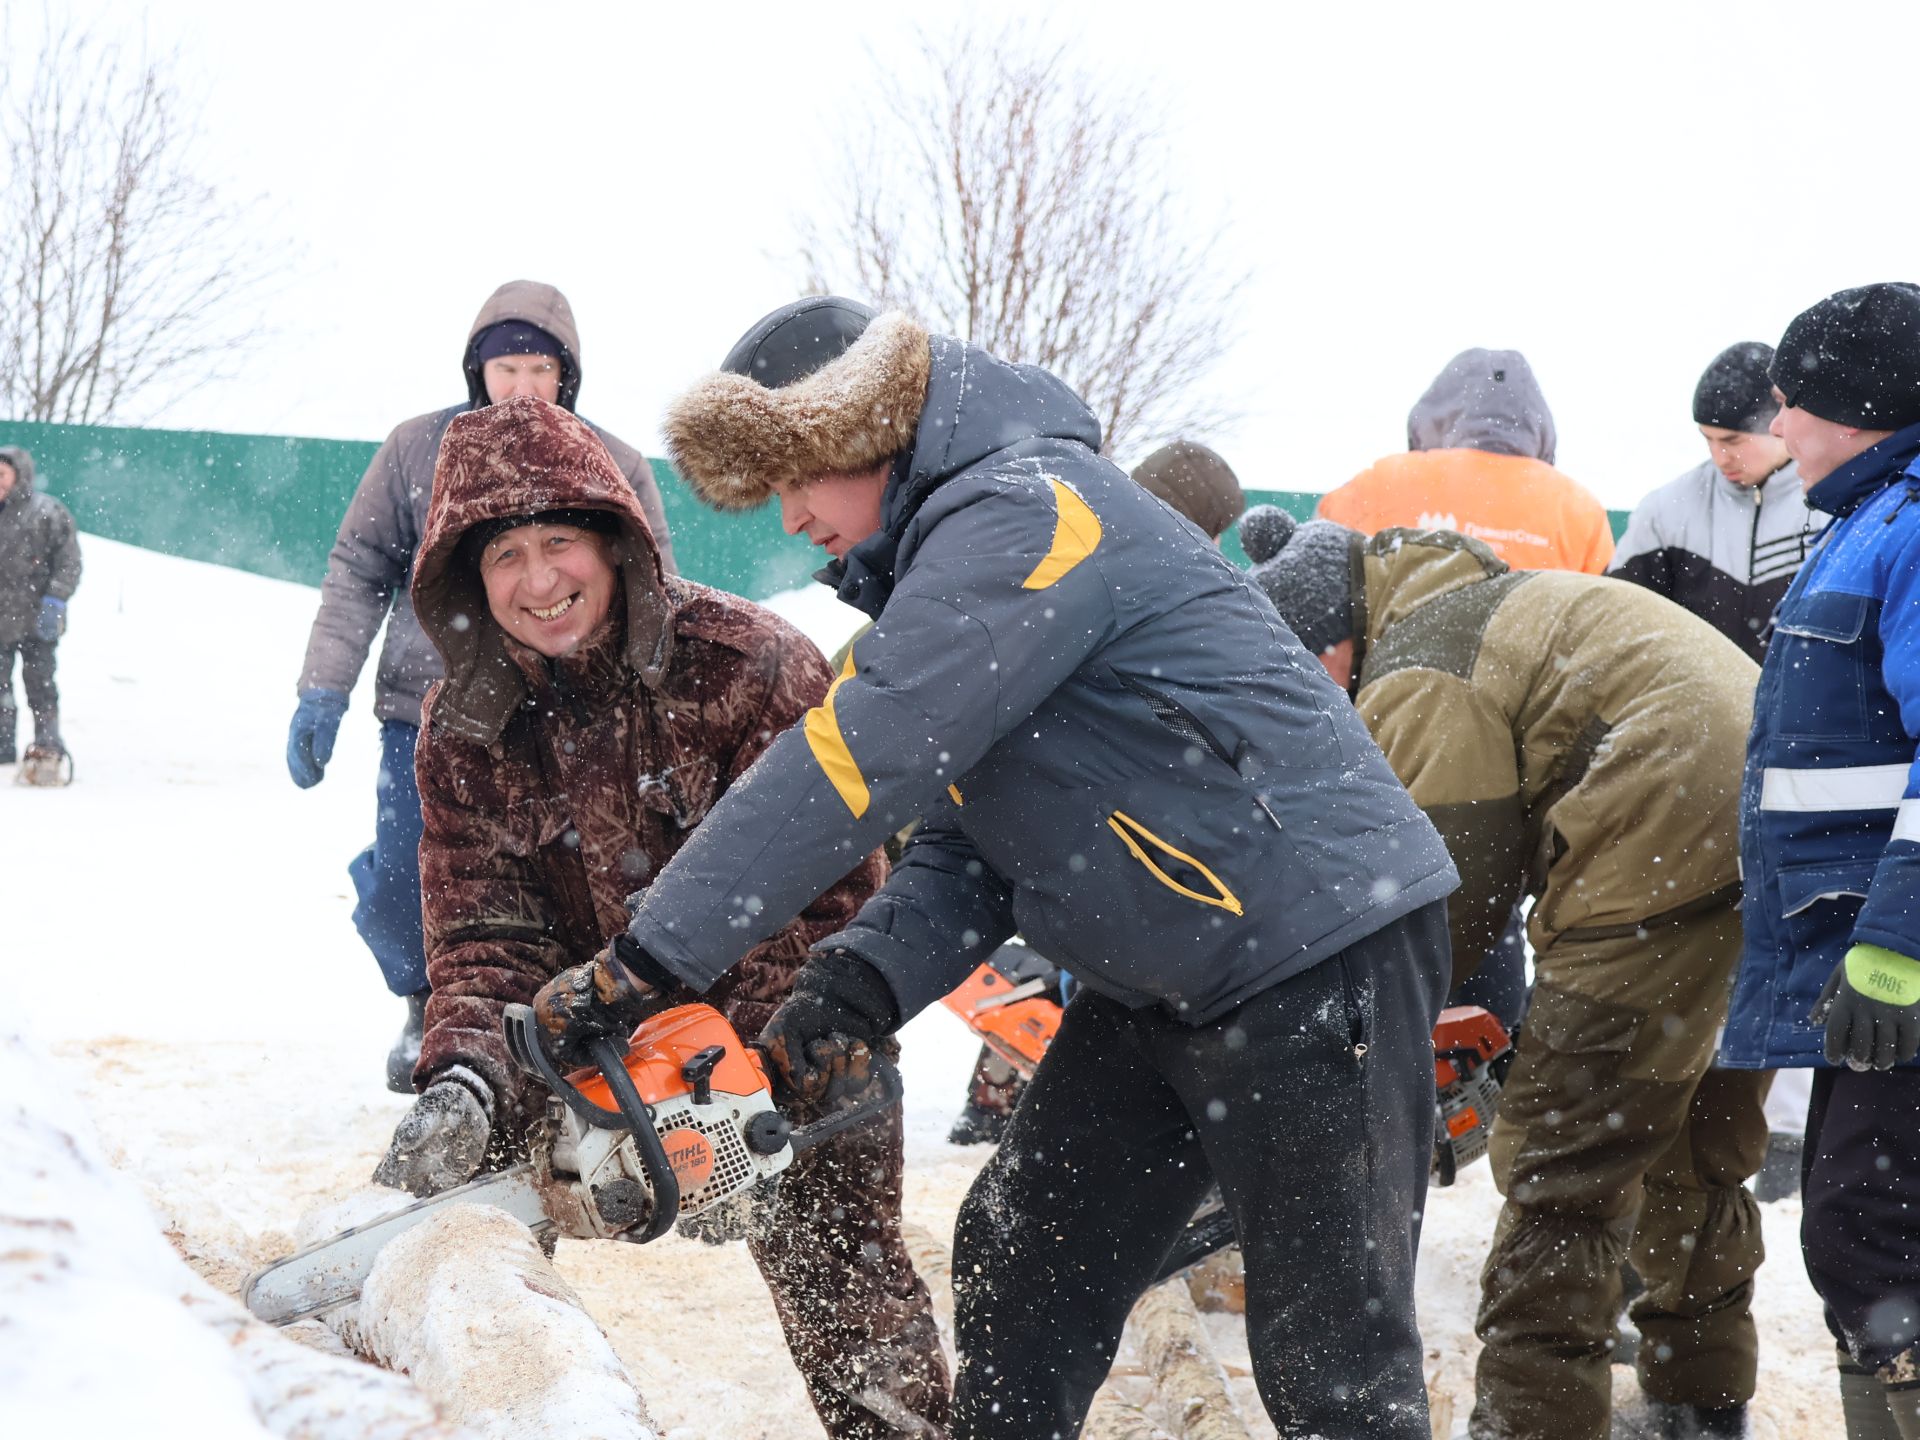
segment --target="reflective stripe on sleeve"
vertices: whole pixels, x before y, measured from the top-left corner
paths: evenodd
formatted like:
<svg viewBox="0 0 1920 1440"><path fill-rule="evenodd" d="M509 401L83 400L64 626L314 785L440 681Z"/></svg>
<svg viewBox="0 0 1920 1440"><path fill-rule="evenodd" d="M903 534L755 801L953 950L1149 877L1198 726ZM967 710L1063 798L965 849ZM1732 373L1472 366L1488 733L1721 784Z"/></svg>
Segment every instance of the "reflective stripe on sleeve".
<svg viewBox="0 0 1920 1440"><path fill-rule="evenodd" d="M1909 799L1902 800L1890 840L1920 841L1920 800Z"/></svg>
<svg viewBox="0 0 1920 1440"><path fill-rule="evenodd" d="M1911 765L1903 764L1815 769L1766 768L1764 772L1760 807L1763 811L1808 812L1901 809L1904 822L1908 806L1902 802ZM1920 836L1920 816L1912 822Z"/></svg>
<svg viewBox="0 0 1920 1440"><path fill-rule="evenodd" d="M805 714L804 731L810 750L837 793L856 819L863 816L870 803L869 788L844 739L835 709L837 690L856 673L854 658L850 650L841 672L832 682L822 703Z"/></svg>

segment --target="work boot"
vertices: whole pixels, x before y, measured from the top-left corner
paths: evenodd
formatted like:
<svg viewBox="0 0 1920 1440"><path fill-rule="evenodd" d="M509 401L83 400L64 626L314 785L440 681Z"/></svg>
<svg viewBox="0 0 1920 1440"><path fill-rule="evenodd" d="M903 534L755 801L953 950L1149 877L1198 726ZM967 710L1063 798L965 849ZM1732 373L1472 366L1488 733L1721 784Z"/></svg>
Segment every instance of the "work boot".
<svg viewBox="0 0 1920 1440"><path fill-rule="evenodd" d="M1874 1378L1883 1385L1887 1407L1901 1440L1920 1440L1920 1345L1908 1349L1877 1371Z"/></svg>
<svg viewBox="0 0 1920 1440"><path fill-rule="evenodd" d="M1801 1188L1804 1135L1781 1132L1771 1132L1763 1166L1751 1184L1756 1201L1768 1203L1799 1196Z"/></svg>
<svg viewBox="0 0 1920 1440"><path fill-rule="evenodd" d="M413 1072L419 1060L424 1032L424 1009L431 990L424 989L405 997L408 1009L406 1022L387 1058L387 1089L400 1094L414 1094Z"/></svg>
<svg viewBox="0 0 1920 1440"><path fill-rule="evenodd" d="M949 1143L962 1146L986 1143L998 1144L1003 1135L1009 1115L985 1107L970 1099L949 1132Z"/></svg>
<svg viewBox="0 0 1920 1440"><path fill-rule="evenodd" d="M21 785L50 788L64 787L72 782L73 766L71 755L57 744L36 743L28 747L16 771L15 782Z"/></svg>
<svg viewBox="0 0 1920 1440"><path fill-rule="evenodd" d="M1892 1411L1887 1388L1877 1376L1854 1363L1843 1348L1838 1355L1839 1385L1846 1440L1901 1440L1901 1434Z"/></svg>

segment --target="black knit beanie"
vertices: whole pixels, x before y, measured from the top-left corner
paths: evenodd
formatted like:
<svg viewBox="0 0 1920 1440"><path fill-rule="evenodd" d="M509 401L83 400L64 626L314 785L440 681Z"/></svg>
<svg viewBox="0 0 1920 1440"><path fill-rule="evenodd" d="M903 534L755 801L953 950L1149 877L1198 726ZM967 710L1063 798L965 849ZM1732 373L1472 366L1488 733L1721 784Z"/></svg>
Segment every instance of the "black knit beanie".
<svg viewBox="0 0 1920 1440"><path fill-rule="evenodd" d="M1722 351L1709 365L1700 378L1692 401L1692 417L1697 425L1758 434L1765 434L1780 406L1772 394L1772 382L1767 371L1774 355L1772 347L1760 342L1739 342Z"/></svg>
<svg viewBox="0 0 1920 1440"><path fill-rule="evenodd" d="M1840 291L1804 311L1790 323L1777 348L1769 374L1788 404L1832 423L1874 430L1896 430L1920 422L1920 285L1892 281Z"/></svg>
<svg viewBox="0 0 1920 1440"><path fill-rule="evenodd" d="M544 355L559 359L563 356L563 348L558 340L547 331L526 321L510 319L491 325L477 337L474 343L475 358L481 364L495 358L516 355Z"/></svg>
<svg viewBox="0 0 1920 1440"><path fill-rule="evenodd" d="M1239 536L1253 565L1251 573L1303 645L1315 656L1354 636L1353 555L1358 533L1328 520L1300 524L1277 506L1263 505L1249 509L1240 521Z"/></svg>

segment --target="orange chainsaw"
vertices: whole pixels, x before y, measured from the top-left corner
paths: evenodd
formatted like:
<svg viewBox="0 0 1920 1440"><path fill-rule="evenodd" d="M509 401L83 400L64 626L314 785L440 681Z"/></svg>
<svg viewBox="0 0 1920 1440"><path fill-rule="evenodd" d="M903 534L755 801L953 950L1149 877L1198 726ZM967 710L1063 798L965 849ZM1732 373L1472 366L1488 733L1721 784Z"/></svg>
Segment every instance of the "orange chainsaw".
<svg viewBox="0 0 1920 1440"><path fill-rule="evenodd" d="M1451 1186L1461 1168L1485 1154L1502 1082L1513 1053L1511 1037L1499 1019L1481 1006L1456 1006L1443 1009L1433 1032L1436 1096L1436 1120L1431 1175L1436 1186ZM989 960L942 1001L1023 1081L1030 1079L1062 1023L1063 1007L1053 996L1050 966L1026 961L1008 973ZM1214 1192L1189 1222L1158 1275L1163 1280L1235 1242L1232 1221Z"/></svg>
<svg viewBox="0 0 1920 1440"><path fill-rule="evenodd" d="M1432 1173L1436 1185L1451 1186L1459 1170L1485 1154L1512 1041L1500 1019L1477 1005L1444 1008L1433 1032L1437 1112ZM1022 1081L1030 1078L1060 1026L1064 1008L1053 997L1051 967L1030 963L1010 975L989 960L942 1000Z"/></svg>
<svg viewBox="0 0 1920 1440"><path fill-rule="evenodd" d="M508 1005L504 1019L507 1046L516 1064L550 1090L544 1116L529 1130L529 1159L315 1244L258 1270L245 1283L244 1302L258 1318L279 1325L325 1313L357 1299L376 1255L393 1238L450 1204L487 1204L506 1210L539 1234L648 1243L672 1228L677 1218L699 1214L780 1175L800 1153L898 1103L903 1090L897 1070L884 1056L873 1056L874 1085L856 1101L802 1128L790 1124L773 1103L766 1063L715 1008L697 1003L672 1008L645 1019L625 1045L603 1038L591 1046L594 1066L565 1075L554 1065L530 1006Z"/></svg>

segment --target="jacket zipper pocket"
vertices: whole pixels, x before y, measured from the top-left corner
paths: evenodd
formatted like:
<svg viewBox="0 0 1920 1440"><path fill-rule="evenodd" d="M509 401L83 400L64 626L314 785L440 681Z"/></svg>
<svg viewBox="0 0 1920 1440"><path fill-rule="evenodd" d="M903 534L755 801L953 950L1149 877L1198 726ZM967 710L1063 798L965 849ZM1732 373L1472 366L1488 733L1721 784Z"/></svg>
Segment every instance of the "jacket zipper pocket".
<svg viewBox="0 0 1920 1440"><path fill-rule="evenodd" d="M1244 907L1236 895L1204 863L1157 836L1124 812L1115 811L1108 818L1107 824L1122 840L1132 854L1159 882L1183 897L1205 905L1223 909L1236 916L1244 915ZM1207 894L1182 883L1161 866L1146 847L1188 868L1213 888L1214 894Z"/></svg>
<svg viewBox="0 0 1920 1440"><path fill-rule="evenodd" d="M1353 981L1348 959L1344 953L1338 959L1347 1006L1351 1052L1356 1061L1364 1061L1370 1047L1370 1017L1367 1009L1362 1003Z"/></svg>
<svg viewBox="0 0 1920 1440"><path fill-rule="evenodd" d="M1234 773L1249 789L1254 805L1277 830L1285 830L1280 817L1259 789L1248 761L1252 749L1244 739L1236 752L1230 753L1184 706L1116 670L1115 675L1121 685L1145 703L1152 714L1167 729L1184 740L1203 748Z"/></svg>
<svg viewBox="0 0 1920 1440"><path fill-rule="evenodd" d="M1188 710L1177 702L1130 677L1115 671L1116 677L1124 687L1144 702L1161 724L1184 740L1202 746L1224 765L1237 770L1234 758Z"/></svg>

